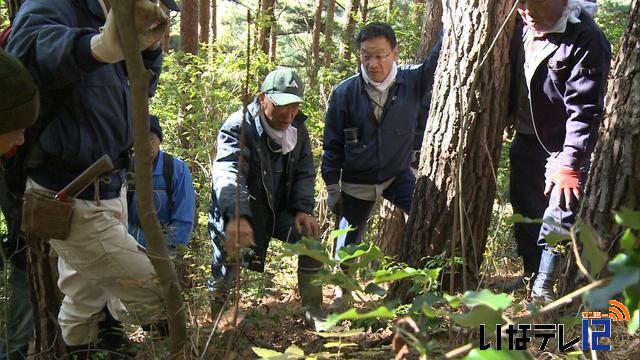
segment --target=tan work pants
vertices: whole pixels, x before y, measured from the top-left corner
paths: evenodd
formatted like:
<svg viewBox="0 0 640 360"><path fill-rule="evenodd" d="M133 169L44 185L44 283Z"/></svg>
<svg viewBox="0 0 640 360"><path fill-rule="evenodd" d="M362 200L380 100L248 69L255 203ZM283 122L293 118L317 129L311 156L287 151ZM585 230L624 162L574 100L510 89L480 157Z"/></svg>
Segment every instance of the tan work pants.
<svg viewBox="0 0 640 360"><path fill-rule="evenodd" d="M58 265L59 276L58 285L64 296L58 318L64 340L67 345L83 345L96 341L98 333L98 322L104 318L102 311L107 304L116 318L121 318L123 314L129 316L139 323L147 323L162 311L164 304L154 268L145 253L140 251L136 241L127 231L127 217L126 188L123 187L119 198L96 201L75 199L69 238L62 240L51 239L50 244L59 256ZM29 179L26 188L46 189ZM126 314L121 313L114 304L119 303L118 298L126 309Z"/></svg>

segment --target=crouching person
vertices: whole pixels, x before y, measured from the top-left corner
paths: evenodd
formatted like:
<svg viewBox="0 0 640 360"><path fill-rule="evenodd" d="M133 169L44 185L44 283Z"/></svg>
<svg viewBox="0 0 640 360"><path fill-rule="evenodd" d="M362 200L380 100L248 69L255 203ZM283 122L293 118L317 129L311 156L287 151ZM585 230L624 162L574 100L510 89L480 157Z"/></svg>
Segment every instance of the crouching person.
<svg viewBox="0 0 640 360"><path fill-rule="evenodd" d="M217 141L217 154L213 169L213 186L209 225L214 250L210 288L214 305L223 303L234 277L234 269L231 258L243 248L252 248L242 262L251 270L263 272L265 259L271 237L290 243L297 242L304 235L319 239L319 224L312 214L314 207L314 192L315 172L308 133L304 123L307 117L298 109L303 100L303 84L299 76L291 69L281 68L270 73L263 82L260 93L246 108L231 115L222 126ZM307 256L300 256L298 260L298 285L306 320L310 327L314 327L322 314L322 285L311 281L323 264ZM239 191L239 199L236 207L236 191Z"/></svg>

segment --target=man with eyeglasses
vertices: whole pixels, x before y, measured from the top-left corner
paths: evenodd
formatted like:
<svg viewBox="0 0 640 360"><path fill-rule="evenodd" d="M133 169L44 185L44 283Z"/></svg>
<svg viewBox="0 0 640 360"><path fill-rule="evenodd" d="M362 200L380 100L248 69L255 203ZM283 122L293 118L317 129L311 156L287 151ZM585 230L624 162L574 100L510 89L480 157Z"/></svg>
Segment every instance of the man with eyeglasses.
<svg viewBox="0 0 640 360"><path fill-rule="evenodd" d="M337 238L335 254L341 247L359 242L365 233L367 220L377 199L381 196L390 201L406 213L410 211L413 191L415 187L415 177L411 170L414 152L419 154L427 116L418 119L418 114L423 114L425 96L429 103L440 46L440 41L421 65L401 68L397 66L398 46L394 31L389 24L376 22L365 25L358 34L356 40L361 62L360 72L342 82L333 92L325 120L322 162L322 175L326 185L328 206L340 219L340 229L350 225L356 229ZM348 298L343 299L343 291L338 287L333 307L340 308Z"/></svg>
<svg viewBox="0 0 640 360"><path fill-rule="evenodd" d="M602 117L605 91L611 58L610 44L592 18L596 4L582 0L520 0L518 6L518 11L524 22L522 41L524 53L522 79L514 83L517 89L528 93L528 100L521 112L529 112L528 126L546 154L546 160L538 171L544 173L544 193L548 198L537 242L543 249L532 290L533 298L548 302L553 300L553 287L560 256L553 246L547 245L546 237L553 233L565 234L575 221L575 214L590 165L590 158L596 142L599 123ZM541 174L529 174L511 183L518 187L525 187L537 178L542 178Z"/></svg>
<svg viewBox="0 0 640 360"><path fill-rule="evenodd" d="M223 125L218 136L216 158L212 171L212 198L210 208L209 229L213 245L212 275L208 285L211 293L213 311L219 311L225 300L236 270L227 255L238 255L241 249L250 248L242 264L251 270L263 272L269 242L272 237L288 243L295 243L303 236L318 239L320 230L317 219L313 216L315 171L308 132L304 124L307 118L299 109L304 93L303 82L296 72L288 68L279 68L267 75L261 87L261 92L244 110L240 110L230 116ZM314 329L322 317L322 285L312 281L322 267L322 263L307 256L300 256L298 260L298 287L307 324Z"/></svg>

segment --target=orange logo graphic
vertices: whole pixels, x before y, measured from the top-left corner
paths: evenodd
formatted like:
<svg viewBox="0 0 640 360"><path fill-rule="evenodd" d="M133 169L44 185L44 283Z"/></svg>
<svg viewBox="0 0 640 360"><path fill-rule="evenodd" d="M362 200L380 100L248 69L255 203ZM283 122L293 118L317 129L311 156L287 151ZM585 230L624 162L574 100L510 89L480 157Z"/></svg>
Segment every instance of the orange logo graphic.
<svg viewBox="0 0 640 360"><path fill-rule="evenodd" d="M603 314L603 316L608 316L614 321L630 321L630 314L626 306L620 302L616 300L609 300L609 314Z"/></svg>

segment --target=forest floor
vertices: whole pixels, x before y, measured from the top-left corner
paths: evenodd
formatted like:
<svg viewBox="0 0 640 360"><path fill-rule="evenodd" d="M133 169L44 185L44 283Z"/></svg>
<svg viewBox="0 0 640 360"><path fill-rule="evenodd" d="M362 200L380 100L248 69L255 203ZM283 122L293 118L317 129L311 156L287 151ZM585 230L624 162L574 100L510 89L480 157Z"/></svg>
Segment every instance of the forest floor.
<svg viewBox="0 0 640 360"><path fill-rule="evenodd" d="M376 320L359 323L343 322L340 326L325 333L319 333L306 328L300 307L300 301L296 287L296 263L293 257L281 256L281 247L275 246L270 252L265 273L242 272L243 283L236 330L232 331L232 310L221 315L217 325L208 308L208 297L196 288L192 289L197 294L188 300L192 348L199 359L225 359L230 338L234 338L234 349L228 359L258 359L260 350L263 354L273 351L280 353L291 353L274 359L332 358L337 359L392 359L396 356L391 346L395 332L395 321ZM477 329L470 330L454 326L450 329L445 323L426 336L431 347L429 358L444 358L444 353L471 342L477 347L479 336ZM614 323L611 340L615 350L608 352L598 352L597 359L640 359L640 336L627 336L625 325L621 323ZM497 259L483 281L484 286L497 292L501 286L521 275L518 270L522 265L508 257L502 257ZM166 358L166 344L147 338L139 331L136 335L144 350L139 353L138 359ZM528 351L537 359L580 358L579 352L567 353L559 356L553 339L546 351L537 351L541 341L535 338ZM526 307L530 302L527 291L521 290L510 294L520 313L508 313L511 318L526 315ZM356 296L357 301L352 305L360 311L370 310L382 304L382 299L369 295ZM324 306L330 304L334 296L334 286L324 286ZM419 354L412 348L406 359L418 359ZM580 335L579 325L564 338ZM577 305L571 307L574 317L578 310ZM586 358L594 358L587 351ZM217 330L212 334L214 326Z"/></svg>

